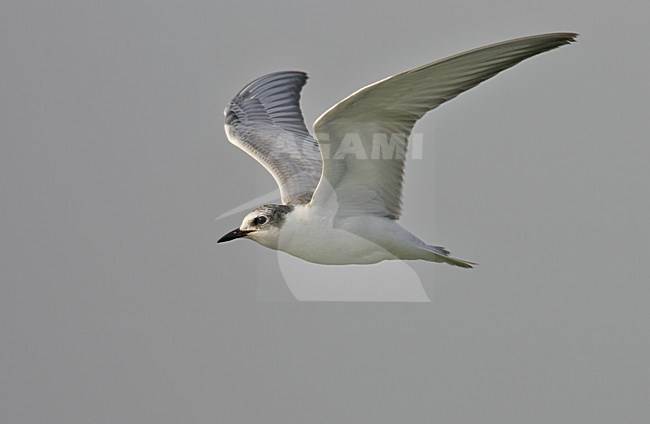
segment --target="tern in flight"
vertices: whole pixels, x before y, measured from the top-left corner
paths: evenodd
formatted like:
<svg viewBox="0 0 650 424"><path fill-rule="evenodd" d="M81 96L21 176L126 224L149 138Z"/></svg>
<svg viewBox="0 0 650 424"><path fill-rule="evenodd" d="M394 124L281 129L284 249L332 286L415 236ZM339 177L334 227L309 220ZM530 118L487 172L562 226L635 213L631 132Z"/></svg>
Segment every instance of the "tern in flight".
<svg viewBox="0 0 650 424"><path fill-rule="evenodd" d="M269 248L282 251L312 263L334 265L375 263L386 260L423 260L470 268L474 263L452 257L444 247L428 245L397 223L400 216L406 145L413 126L423 115L463 92L530 57L575 41L577 33L551 33L510 40L461 53L387 78L358 90L329 109L314 122L314 137L306 128L299 103L301 90L307 79L306 73L297 71L277 72L262 77L245 86L231 101L225 111L225 128L228 139L263 165L271 174L280 188L282 205L266 204L249 212L239 227L220 238L219 243L245 237Z"/></svg>

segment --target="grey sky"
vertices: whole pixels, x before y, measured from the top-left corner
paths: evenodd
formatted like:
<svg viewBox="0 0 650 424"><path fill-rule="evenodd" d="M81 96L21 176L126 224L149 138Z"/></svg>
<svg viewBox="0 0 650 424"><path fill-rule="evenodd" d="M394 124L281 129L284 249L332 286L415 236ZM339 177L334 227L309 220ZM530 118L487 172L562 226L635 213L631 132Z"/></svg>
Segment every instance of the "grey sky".
<svg viewBox="0 0 650 424"><path fill-rule="evenodd" d="M376 2L138 2L4 1L0 6L0 250L0 421L8 423L427 423L431 422L532 423L640 423L650 418L648 245L650 234L648 111L650 90L646 1L604 4L582 1L525 2L401 2L379 6ZM433 264L414 264L432 303L304 303L292 301L279 270L277 253L245 241L216 245L216 239L240 223L242 213L214 223L215 216L274 188L273 181L259 165L225 140L222 111L227 101L250 80L275 70L300 69L311 74L301 101L308 124L331 105L362 86L390 75L464 50L515 37L555 31L579 31L578 43L531 59L464 94L425 117L415 129L425 135L422 159L407 163L403 225L428 242L448 247L456 255L482 264L474 271Z"/></svg>

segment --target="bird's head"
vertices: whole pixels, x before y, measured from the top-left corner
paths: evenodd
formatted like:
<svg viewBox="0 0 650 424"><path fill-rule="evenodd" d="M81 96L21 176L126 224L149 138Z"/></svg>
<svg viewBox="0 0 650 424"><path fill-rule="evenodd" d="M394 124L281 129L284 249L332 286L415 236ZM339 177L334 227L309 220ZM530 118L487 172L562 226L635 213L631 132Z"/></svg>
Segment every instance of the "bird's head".
<svg viewBox="0 0 650 424"><path fill-rule="evenodd" d="M277 249L278 242L280 235L280 231L288 213L293 210L293 206L267 204L253 210L245 216L240 227L228 233L219 239L218 243L225 242L244 237L251 239L256 242L270 248Z"/></svg>

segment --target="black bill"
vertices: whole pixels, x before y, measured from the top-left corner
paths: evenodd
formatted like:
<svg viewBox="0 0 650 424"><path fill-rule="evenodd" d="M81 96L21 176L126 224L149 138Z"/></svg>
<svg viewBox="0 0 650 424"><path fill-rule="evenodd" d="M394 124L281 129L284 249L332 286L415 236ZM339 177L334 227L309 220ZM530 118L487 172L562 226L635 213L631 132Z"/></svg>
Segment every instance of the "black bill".
<svg viewBox="0 0 650 424"><path fill-rule="evenodd" d="M220 243L229 241L246 236L247 235L252 232L254 231L251 230L241 230L238 228L228 233L222 237L216 243Z"/></svg>

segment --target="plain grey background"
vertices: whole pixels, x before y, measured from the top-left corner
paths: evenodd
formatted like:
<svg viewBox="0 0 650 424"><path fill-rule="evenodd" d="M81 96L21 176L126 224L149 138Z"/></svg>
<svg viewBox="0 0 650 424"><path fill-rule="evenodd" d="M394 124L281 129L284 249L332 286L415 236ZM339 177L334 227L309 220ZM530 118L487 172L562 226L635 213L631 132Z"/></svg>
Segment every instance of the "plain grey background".
<svg viewBox="0 0 650 424"><path fill-rule="evenodd" d="M502 1L298 2L2 1L0 8L0 186L1 190L0 379L0 422L9 423L638 423L650 420L649 266L650 216L649 73L648 2ZM299 68L311 74L301 102L308 122L352 91L386 76L460 51L511 38L552 31L581 32L578 43L528 60L427 115L416 129L426 135L423 160L408 163L402 224L427 241L447 246L458 256L482 263L471 271L433 264L415 264L433 303L300 303L283 294L275 253L246 240L217 246L216 239L239 224L241 215L214 222L215 216L274 187L262 168L226 141L222 128L224 105L245 83L267 72Z"/></svg>

